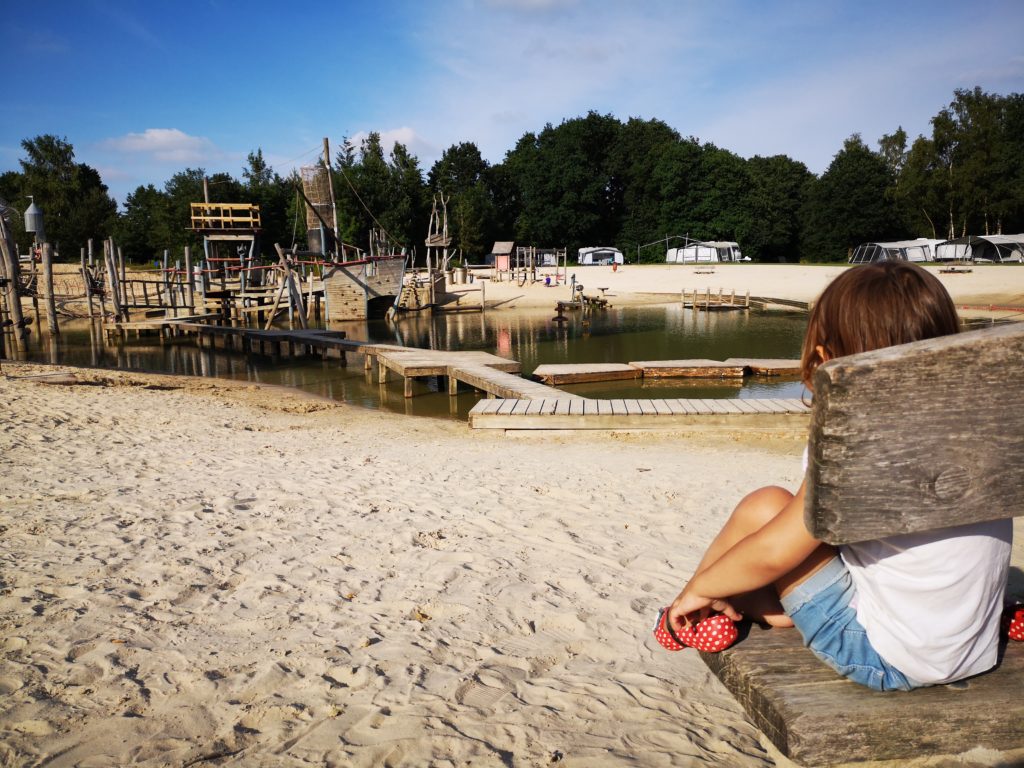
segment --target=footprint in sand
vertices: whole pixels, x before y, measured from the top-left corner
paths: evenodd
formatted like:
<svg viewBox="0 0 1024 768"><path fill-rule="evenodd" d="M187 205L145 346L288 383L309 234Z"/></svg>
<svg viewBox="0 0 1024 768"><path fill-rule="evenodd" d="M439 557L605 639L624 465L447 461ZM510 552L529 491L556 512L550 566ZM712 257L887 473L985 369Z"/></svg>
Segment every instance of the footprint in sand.
<svg viewBox="0 0 1024 768"><path fill-rule="evenodd" d="M514 667L502 665L489 665L480 668L471 679L460 685L455 693L455 699L460 704L478 709L489 709L514 690L516 684L528 677L528 672Z"/></svg>

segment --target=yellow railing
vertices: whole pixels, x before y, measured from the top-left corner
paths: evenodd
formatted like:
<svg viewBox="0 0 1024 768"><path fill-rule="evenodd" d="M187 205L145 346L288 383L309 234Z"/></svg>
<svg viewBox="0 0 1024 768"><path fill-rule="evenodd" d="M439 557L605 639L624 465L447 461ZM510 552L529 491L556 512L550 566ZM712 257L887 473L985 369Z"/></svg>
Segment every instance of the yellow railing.
<svg viewBox="0 0 1024 768"><path fill-rule="evenodd" d="M261 228L260 210L258 205L250 204L210 203L191 203L191 229L196 230L257 230Z"/></svg>

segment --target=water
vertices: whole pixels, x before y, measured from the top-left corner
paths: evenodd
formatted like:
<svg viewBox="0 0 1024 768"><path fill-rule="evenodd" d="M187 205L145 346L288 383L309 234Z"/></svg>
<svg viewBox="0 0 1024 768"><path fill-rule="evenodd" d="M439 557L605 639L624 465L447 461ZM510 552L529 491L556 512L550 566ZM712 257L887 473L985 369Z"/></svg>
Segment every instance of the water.
<svg viewBox="0 0 1024 768"><path fill-rule="evenodd" d="M581 313L570 313L567 323L553 322L551 310L517 310L435 315L407 315L396 322L380 321L331 324L331 330L344 330L350 339L447 350L482 350L521 361L525 375L544 363L621 363L644 360L745 357L798 358L807 319L802 315L731 312L694 312L675 305L613 308L590 314L586 323ZM396 378L383 387L363 367L360 356L351 356L348 368L334 360L273 358L197 348L189 337L162 341L156 335L106 343L101 332L84 321L63 323L60 339L40 338L34 328L28 359L41 362L197 376L207 376L299 388L312 394L365 407L423 416L464 418L481 396L469 390L450 398L434 379L414 381L414 397L406 399ZM695 397L699 398L800 397L803 388L795 378L754 378L742 382L668 379L580 384L562 388L587 397Z"/></svg>

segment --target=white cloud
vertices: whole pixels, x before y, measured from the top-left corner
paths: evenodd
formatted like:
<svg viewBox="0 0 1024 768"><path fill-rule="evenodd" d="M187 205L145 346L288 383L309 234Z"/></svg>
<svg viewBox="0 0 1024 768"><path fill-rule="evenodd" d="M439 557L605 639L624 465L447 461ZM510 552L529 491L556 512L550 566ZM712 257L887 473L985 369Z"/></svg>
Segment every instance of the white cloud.
<svg viewBox="0 0 1024 768"><path fill-rule="evenodd" d="M162 163L195 164L221 159L225 156L208 138L189 135L176 128L149 128L141 133L129 133L123 136L109 139L102 143L103 148L123 153L142 154Z"/></svg>

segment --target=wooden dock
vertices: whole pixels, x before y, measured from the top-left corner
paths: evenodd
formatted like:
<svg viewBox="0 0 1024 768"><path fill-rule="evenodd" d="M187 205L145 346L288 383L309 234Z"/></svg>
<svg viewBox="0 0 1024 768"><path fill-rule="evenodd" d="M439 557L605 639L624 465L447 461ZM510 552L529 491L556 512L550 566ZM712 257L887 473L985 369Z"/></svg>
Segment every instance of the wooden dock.
<svg viewBox="0 0 1024 768"><path fill-rule="evenodd" d="M486 400L479 402L469 413L470 426L475 429L535 430L581 429L681 429L697 427L725 426L743 429L806 429L810 407L798 399L581 399L576 400L520 399Z"/></svg>
<svg viewBox="0 0 1024 768"><path fill-rule="evenodd" d="M724 361L702 360L639 361L627 363L548 364L537 366L532 375L547 384L555 386L568 384L627 380L643 378L739 378L748 375L769 376L800 375L800 360L787 359L731 358Z"/></svg>
<svg viewBox="0 0 1024 768"><path fill-rule="evenodd" d="M644 378L743 378L745 366L718 361L702 359L690 360L638 361L629 363L629 365L641 370Z"/></svg>
<svg viewBox="0 0 1024 768"><path fill-rule="evenodd" d="M548 364L537 366L532 375L547 384L555 386L563 384L641 379L643 371L629 364L605 363L603 364Z"/></svg>

